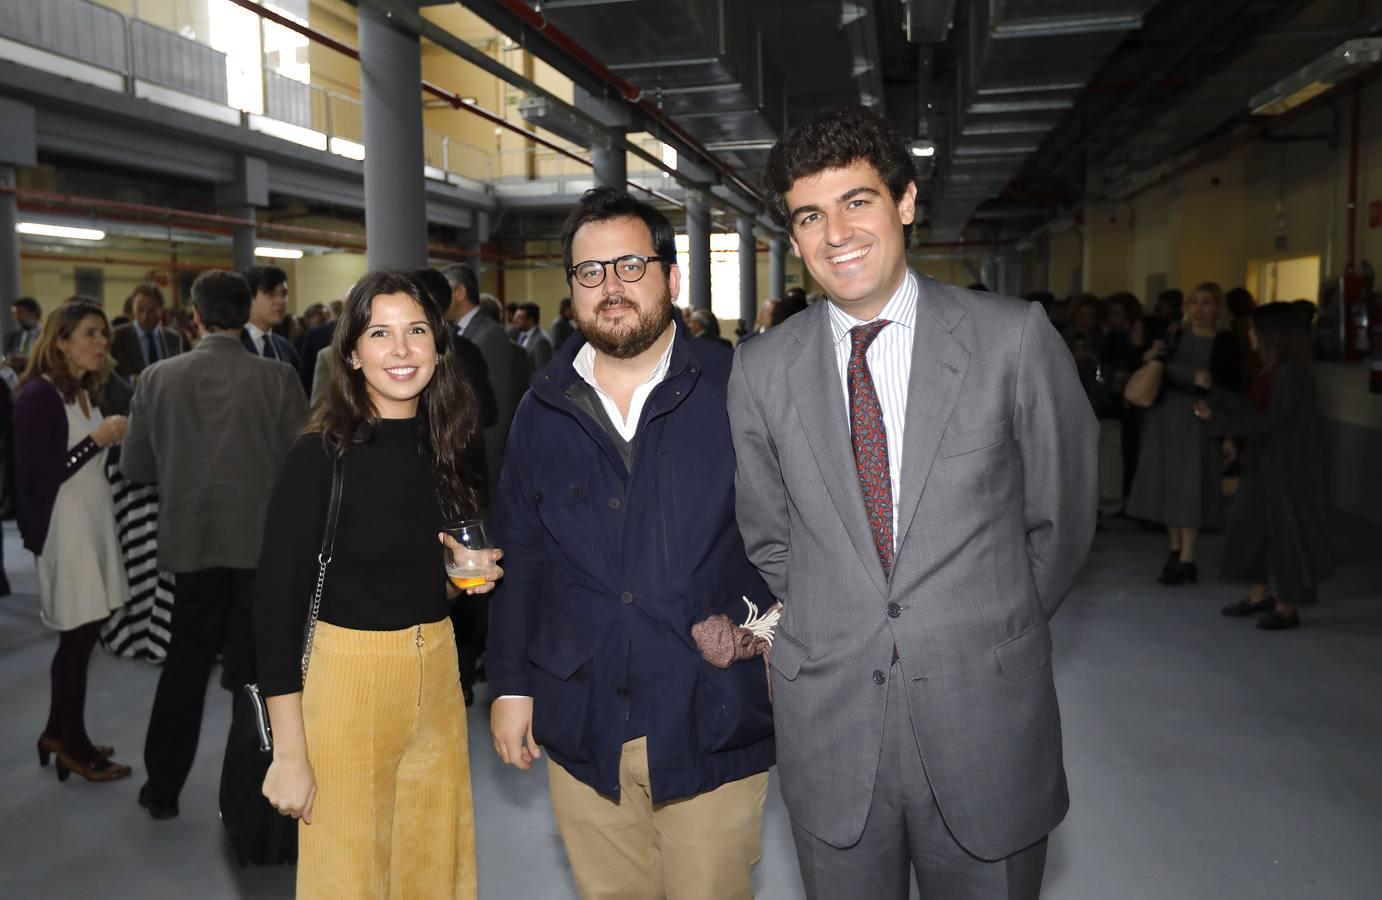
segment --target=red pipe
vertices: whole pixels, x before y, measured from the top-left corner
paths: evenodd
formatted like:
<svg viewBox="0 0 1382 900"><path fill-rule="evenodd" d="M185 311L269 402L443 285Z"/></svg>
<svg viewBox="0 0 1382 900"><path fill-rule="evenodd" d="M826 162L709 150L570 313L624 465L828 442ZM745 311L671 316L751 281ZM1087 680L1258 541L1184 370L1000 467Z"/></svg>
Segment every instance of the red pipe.
<svg viewBox="0 0 1382 900"><path fill-rule="evenodd" d="M20 253L21 259L51 259L63 261L146 268L167 268L172 271L201 271L219 268L213 265L179 263L175 260L126 260L109 257L75 256L66 254L25 251Z"/></svg>
<svg viewBox="0 0 1382 900"><path fill-rule="evenodd" d="M1357 243L1357 215L1359 187L1359 167L1361 151L1362 80L1354 80L1352 100L1348 196L1347 201L1347 237L1348 257L1345 273L1350 274L1355 271Z"/></svg>

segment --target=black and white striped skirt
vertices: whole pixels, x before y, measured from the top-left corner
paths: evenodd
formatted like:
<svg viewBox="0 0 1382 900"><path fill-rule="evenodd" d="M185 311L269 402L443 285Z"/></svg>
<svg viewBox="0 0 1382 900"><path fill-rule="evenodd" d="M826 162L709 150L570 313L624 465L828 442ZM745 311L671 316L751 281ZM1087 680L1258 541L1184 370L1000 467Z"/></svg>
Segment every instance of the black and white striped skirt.
<svg viewBox="0 0 1382 900"><path fill-rule="evenodd" d="M107 475L112 486L117 529L130 588L130 601L111 616L102 630L101 641L107 650L121 656L147 659L159 664L165 659L169 642L174 590L174 574L159 570L157 561L158 495L156 487L126 483L119 468L118 457L107 465Z"/></svg>

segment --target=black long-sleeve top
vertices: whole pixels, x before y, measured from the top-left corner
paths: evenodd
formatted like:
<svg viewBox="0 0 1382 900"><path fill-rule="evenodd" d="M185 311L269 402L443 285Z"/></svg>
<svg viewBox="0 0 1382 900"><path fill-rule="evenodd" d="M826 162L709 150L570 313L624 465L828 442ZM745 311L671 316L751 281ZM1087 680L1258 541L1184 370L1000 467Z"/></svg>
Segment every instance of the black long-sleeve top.
<svg viewBox="0 0 1382 900"><path fill-rule="evenodd" d="M419 419L381 421L371 442L347 449L344 462L342 502L332 558L326 573L319 620L343 627L362 630L396 630L441 620L448 615L444 550L436 537L445 524L431 467L421 448ZM317 434L302 436L292 446L277 480L269 506L255 591L254 618L260 690L268 697L301 690L300 666L303 634L318 570L317 563L330 489L333 461Z"/></svg>

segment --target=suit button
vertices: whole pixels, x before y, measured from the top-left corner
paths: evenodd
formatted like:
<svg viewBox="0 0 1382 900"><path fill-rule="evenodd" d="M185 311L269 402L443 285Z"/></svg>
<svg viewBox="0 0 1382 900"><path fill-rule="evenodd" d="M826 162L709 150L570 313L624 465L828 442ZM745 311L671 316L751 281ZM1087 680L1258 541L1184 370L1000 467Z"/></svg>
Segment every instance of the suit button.
<svg viewBox="0 0 1382 900"><path fill-rule="evenodd" d="M584 494L584 489L579 486L573 486L570 490L571 496L576 499L581 499Z"/></svg>
<svg viewBox="0 0 1382 900"><path fill-rule="evenodd" d="M534 495L534 501L540 505L543 501L543 494L540 492L536 492Z"/></svg>
<svg viewBox="0 0 1382 900"><path fill-rule="evenodd" d="M623 592L620 598L622 603L626 605L634 603L634 595L630 592Z"/></svg>
<svg viewBox="0 0 1382 900"><path fill-rule="evenodd" d="M622 502L619 498L615 497L608 500L608 505L611 510L617 511L621 509L622 505Z"/></svg>
<svg viewBox="0 0 1382 900"><path fill-rule="evenodd" d="M615 692L617 697L622 698L626 698L629 693L628 689L622 686L617 688Z"/></svg>
<svg viewBox="0 0 1382 900"><path fill-rule="evenodd" d="M886 611L888 616L892 618L897 618L900 616L902 608L897 602L890 602L887 606Z"/></svg>
<svg viewBox="0 0 1382 900"><path fill-rule="evenodd" d="M875 670L872 675L873 680L875 684L880 685L884 684L886 677L885 673L880 670Z"/></svg>

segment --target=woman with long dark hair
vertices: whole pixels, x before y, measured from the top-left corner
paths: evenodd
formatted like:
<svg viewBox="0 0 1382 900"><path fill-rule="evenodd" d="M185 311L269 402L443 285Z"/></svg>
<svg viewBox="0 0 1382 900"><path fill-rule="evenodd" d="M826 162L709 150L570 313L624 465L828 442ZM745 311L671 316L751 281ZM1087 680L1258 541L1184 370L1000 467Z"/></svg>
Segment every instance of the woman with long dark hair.
<svg viewBox="0 0 1382 900"><path fill-rule="evenodd" d="M62 304L50 316L31 355L15 403L17 518L25 546L36 555L42 621L60 634L51 669L52 694L49 720L38 740L38 756L44 766L56 752L58 779L65 781L72 771L91 781L112 781L130 775L130 767L112 762L112 748L93 745L85 729L84 712L89 660L106 618L128 600L128 586L116 526L111 487L103 470L108 448L122 440L126 428L124 416L103 417L98 404L114 364L108 352L112 332L100 303L79 295Z"/></svg>
<svg viewBox="0 0 1382 900"><path fill-rule="evenodd" d="M1253 309L1248 337L1262 365L1246 397L1217 387L1209 370L1197 372L1197 385L1209 390L1207 401L1196 404L1196 412L1212 434L1234 434L1244 438L1241 478L1230 513L1221 573L1226 580L1250 583L1250 596L1222 609L1230 617L1259 616L1257 627L1266 630L1290 629L1301 624L1297 607L1316 603L1318 583L1332 573L1333 563L1325 531L1327 497L1311 366L1309 323L1291 303L1272 303ZM1269 581L1275 581L1277 595L1269 596Z"/></svg>
<svg viewBox="0 0 1382 900"><path fill-rule="evenodd" d="M332 373L328 396L289 453L270 502L256 590L255 621L261 691L268 697L275 752L262 791L278 811L299 818L298 898L468 898L476 895L473 821L463 703L449 609L453 595L443 567L444 524L474 514L475 503L464 459L476 426L476 401L458 366L445 321L412 279L400 272L373 272L351 290L330 348ZM342 464L342 500L304 682L302 633L319 573L318 556L337 457ZM492 590L491 581L467 593Z"/></svg>

